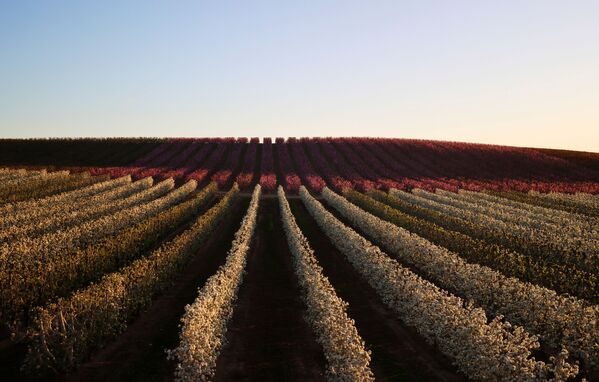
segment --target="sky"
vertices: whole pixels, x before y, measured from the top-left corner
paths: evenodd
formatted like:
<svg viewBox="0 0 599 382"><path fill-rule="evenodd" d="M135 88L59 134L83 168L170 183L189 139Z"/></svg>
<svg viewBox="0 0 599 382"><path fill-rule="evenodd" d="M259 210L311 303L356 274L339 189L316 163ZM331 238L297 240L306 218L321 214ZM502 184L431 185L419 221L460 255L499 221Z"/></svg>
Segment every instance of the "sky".
<svg viewBox="0 0 599 382"><path fill-rule="evenodd" d="M0 1L0 137L209 136L369 136L418 138L599 151L599 1L506 0L438 1L311 1L37 1Z"/></svg>

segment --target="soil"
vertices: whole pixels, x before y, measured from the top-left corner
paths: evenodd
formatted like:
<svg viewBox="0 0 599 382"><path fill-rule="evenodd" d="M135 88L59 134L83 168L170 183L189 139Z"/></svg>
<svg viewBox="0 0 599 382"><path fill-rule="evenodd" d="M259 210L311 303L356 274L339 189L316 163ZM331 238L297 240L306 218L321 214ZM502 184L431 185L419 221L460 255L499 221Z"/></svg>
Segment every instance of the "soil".
<svg viewBox="0 0 599 382"><path fill-rule="evenodd" d="M417 334L413 328L405 326L389 308L381 302L375 290L354 270L352 266L321 231L300 200L294 199L289 201L293 212L302 231L309 241L324 272L341 298L349 303L348 314L354 320L359 333L371 351L371 368L377 381L466 381L466 377L459 373L449 360Z"/></svg>
<svg viewBox="0 0 599 382"><path fill-rule="evenodd" d="M254 244L248 258L244 279L226 336L228 343L222 350L217 362L215 381L324 381L325 359L321 347L316 341L311 329L303 317L305 311L301 298L299 287L292 268L291 257L281 225L277 201L272 198L262 199Z"/></svg>

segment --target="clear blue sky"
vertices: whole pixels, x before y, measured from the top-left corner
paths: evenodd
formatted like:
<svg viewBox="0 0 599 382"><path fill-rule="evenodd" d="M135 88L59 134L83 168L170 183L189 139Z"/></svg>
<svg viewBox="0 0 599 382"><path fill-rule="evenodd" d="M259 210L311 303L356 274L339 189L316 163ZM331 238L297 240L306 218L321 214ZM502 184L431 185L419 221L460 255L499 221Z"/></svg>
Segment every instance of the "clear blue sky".
<svg viewBox="0 0 599 382"><path fill-rule="evenodd" d="M599 1L270 1L1 1L0 5L0 137L71 136L381 136L429 138L599 151Z"/></svg>

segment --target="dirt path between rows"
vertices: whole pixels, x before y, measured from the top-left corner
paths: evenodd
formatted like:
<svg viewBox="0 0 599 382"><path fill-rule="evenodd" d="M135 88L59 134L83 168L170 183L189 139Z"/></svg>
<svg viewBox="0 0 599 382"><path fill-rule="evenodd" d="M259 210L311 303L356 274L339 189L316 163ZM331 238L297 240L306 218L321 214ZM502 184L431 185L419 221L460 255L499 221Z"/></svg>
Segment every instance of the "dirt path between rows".
<svg viewBox="0 0 599 382"><path fill-rule="evenodd" d="M292 210L302 231L309 241L325 274L333 285L338 295L349 304L348 311L349 316L354 319L358 331L372 352L371 368L375 375L377 381L441 381L454 382L467 380L462 374L458 373L450 361L432 346L426 343L413 329L403 325L393 312L383 304L373 288L354 270L352 266L321 231L300 200L289 200Z"/></svg>
<svg viewBox="0 0 599 382"><path fill-rule="evenodd" d="M304 309L299 288L292 268L291 257L280 221L278 207L275 199L261 199L258 224L252 250L249 255L245 276L226 335L228 343L223 349L217 361L215 381L324 381L325 360L320 345L316 342L309 326L303 318Z"/></svg>

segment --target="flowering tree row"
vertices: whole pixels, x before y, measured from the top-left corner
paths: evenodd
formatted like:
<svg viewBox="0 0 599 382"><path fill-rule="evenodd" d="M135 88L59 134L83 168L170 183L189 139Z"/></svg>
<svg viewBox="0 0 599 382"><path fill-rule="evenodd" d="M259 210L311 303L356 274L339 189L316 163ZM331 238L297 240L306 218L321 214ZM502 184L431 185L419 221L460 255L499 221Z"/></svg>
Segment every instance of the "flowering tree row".
<svg viewBox="0 0 599 382"><path fill-rule="evenodd" d="M320 266L308 241L303 235L294 218L284 193L283 188L279 185L278 196L281 218L289 247L293 257L294 270L302 290L302 296L307 309L306 318L316 335L318 341L323 348L328 363L327 374L332 381L374 381L374 376L369 366L370 360L370 355L352 320L347 314L347 303L338 297L333 287L323 274Z"/></svg>
<svg viewBox="0 0 599 382"><path fill-rule="evenodd" d="M559 293L565 293L585 299L595 303L599 302L598 289L599 285L597 277L587 272L578 271L567 266L542 262L495 244L488 243L483 240L477 239L455 230L447 229L438 224L434 220L444 220L443 216L432 211L428 211L427 217L433 216L432 221L427 220L420 214L415 214L405 213L384 203L389 203L387 194L378 190L369 190L368 196L357 192L348 190L344 194L351 202L384 220L391 222L438 245L458 254L467 261L487 266L509 276L554 290ZM413 210L418 207L410 206Z"/></svg>
<svg viewBox="0 0 599 382"><path fill-rule="evenodd" d="M485 201L491 203L502 205L535 214L537 216L542 216L546 218L556 219L567 218L581 219L585 218L584 214L566 211L561 209L554 205L553 207L543 206L532 203L528 203L524 201L519 201L512 198L501 196L507 194L493 194L488 191L484 192L474 192L466 190L460 190L459 194L478 201Z"/></svg>
<svg viewBox="0 0 599 382"><path fill-rule="evenodd" d="M99 194L120 186L125 185L131 182L131 176L124 177L101 181L94 184L70 191L64 192L43 198L5 204L0 207L1 217L0 215L1 226L5 226L21 219L18 215L31 213L35 216L43 216L43 211L48 211L51 213L53 209L63 209L67 204Z"/></svg>
<svg viewBox="0 0 599 382"><path fill-rule="evenodd" d="M177 361L175 376L177 381L204 381L209 380L214 376L216 360L224 342L227 329L227 324L232 315L239 288L243 280L243 276L248 254L255 229L261 192L261 185L256 185L247 211L237 232L224 264L220 266L216 273L208 279L202 288L193 304L186 306L184 315L181 319L182 325L178 347L168 352L168 357Z"/></svg>
<svg viewBox="0 0 599 382"><path fill-rule="evenodd" d="M433 343L445 354L471 379L480 380L512 381L521 380L544 380L553 375L559 380L565 380L576 375L578 371L577 365L571 365L565 361L568 354L565 349L548 364L531 357L531 351L539 347L536 336L530 336L522 327L513 327L499 316L489 321L484 311L443 290L423 279L388 256L357 233L339 221L302 187L300 193L303 202L321 229L338 249L377 292L382 300L407 324L414 327L424 338Z"/></svg>
<svg viewBox="0 0 599 382"><path fill-rule="evenodd" d="M415 189L413 192L418 195L443 203L449 204L455 207L473 211L507 222L525 226L530 228L542 230L547 230L565 235L569 235L579 237L583 240L593 240L599 236L599 219L595 219L579 215L567 213L550 209L545 209L544 213L537 213L524 209L516 208L499 203L490 202L485 200L482 200L469 196L478 193L474 192L469 194L461 193L463 194L449 192L441 190L437 190L436 194L433 194Z"/></svg>
<svg viewBox="0 0 599 382"><path fill-rule="evenodd" d="M441 287L452 292L465 299L473 301L492 315L504 315L510 322L524 326L530 332L539 335L542 342L559 349L563 345L575 356L583 360L588 368L595 368L599 366L599 348L592 333L599 333L599 306L590 306L583 301L570 297L560 296L554 291L507 277L488 267L470 263L445 248L437 246L424 239L367 212L352 204L342 197L325 188L323 195L328 204L334 208L357 227L375 240L401 261L417 269L420 273Z"/></svg>
<svg viewBox="0 0 599 382"><path fill-rule="evenodd" d="M88 172L81 172L77 173L72 173L67 176L55 179L51 182L28 188L19 188L10 194L2 200L4 204L0 207L0 211L7 212L15 210L23 206L61 194L65 194L70 192L108 180L110 178L106 175L100 176L93 176ZM36 178L40 172L36 171L27 171L27 174L34 172ZM3 180L0 180L1 185Z"/></svg>
<svg viewBox="0 0 599 382"><path fill-rule="evenodd" d="M16 201L14 196L21 194L26 194L39 189L58 183L68 182L70 173L69 171L65 171L47 172L43 171L28 177L21 177L6 181L0 182L0 200L9 201L7 202Z"/></svg>
<svg viewBox="0 0 599 382"><path fill-rule="evenodd" d="M544 197L543 194L530 192L526 193L511 191L500 191L487 190L486 192L504 199L511 199L517 202L525 203L529 205L543 207L581 215L585 215L595 217L599 217L599 213L594 207L582 206L578 204L563 200L558 200Z"/></svg>
<svg viewBox="0 0 599 382"><path fill-rule="evenodd" d="M43 305L50 300L67 295L68 293L99 279L104 274L112 272L144 254L166 237L175 229L195 216L216 196L217 185L212 183L191 198L171 207L156 215L107 236L85 247L72 250L66 250L59 256L53 256L43 261L44 267L31 267L27 269L27 277L16 278L0 293L2 298L2 316L17 319L26 317L25 313L35 306ZM26 326L28 322L24 321L22 325Z"/></svg>
<svg viewBox="0 0 599 382"><path fill-rule="evenodd" d="M131 177L125 177L99 182L87 187L83 187L77 190L63 193L42 199L35 199L30 201L5 205L1 207L0 226L1 230L29 224L36 221L42 221L43 218L55 216L59 214L64 214L87 206L97 201L107 201L129 195L139 190L149 187L146 180L138 181L134 187L131 183Z"/></svg>
<svg viewBox="0 0 599 382"><path fill-rule="evenodd" d="M555 201L561 204L571 205L573 208L586 209L593 209L596 215L599 210L599 197L596 195L585 193L580 193L568 194L552 192L544 194L534 191L528 191L531 195L548 200Z"/></svg>
<svg viewBox="0 0 599 382"><path fill-rule="evenodd" d="M20 177L26 176L35 171L28 171L25 169L15 169L3 167L4 168L0 168L0 181L2 181L14 179Z"/></svg>
<svg viewBox="0 0 599 382"><path fill-rule="evenodd" d="M502 245L544 261L548 261L558 264L567 264L583 271L589 271L593 273L599 273L599 247L591 240L584 240L566 235L556 235L549 231L537 230L518 225L506 223L500 220L481 214L476 213L433 201L414 194L398 190L390 189L390 195L416 205L433 210L469 223L477 227L477 235L486 239L492 238L493 242Z"/></svg>
<svg viewBox="0 0 599 382"><path fill-rule="evenodd" d="M30 371L61 370L70 370L123 331L129 320L149 305L153 297L162 291L179 273L201 246L207 241L217 228L220 222L225 219L238 193L238 188L236 185L212 208L197 218L189 228L169 242L164 243L149 255L135 261L117 272L106 275L100 281L42 308L37 308L31 329L32 339L23 368Z"/></svg>
<svg viewBox="0 0 599 382"><path fill-rule="evenodd" d="M48 173L46 169L36 170L29 170L24 168L18 169L13 169L5 168L0 174L0 186L3 187L6 185L10 186L26 180L39 177Z"/></svg>
<svg viewBox="0 0 599 382"><path fill-rule="evenodd" d="M66 192L109 179L107 175L93 176L87 171L81 171L79 172L72 172L67 176L62 176L51 179L46 179L36 184L31 184L27 187L19 187L3 197L2 202L12 204L33 199L38 199L64 192Z"/></svg>
<svg viewBox="0 0 599 382"><path fill-rule="evenodd" d="M152 187L153 178L146 178L85 200L85 204L76 203L74 208L66 208L55 212L51 215L39 220L27 221L22 224L14 224L0 230L0 243L19 240L25 237L33 238L58 230L63 230L86 221L141 204L155 199L169 192L172 188L169 182L161 183Z"/></svg>
<svg viewBox="0 0 599 382"><path fill-rule="evenodd" d="M260 173L259 183L265 191L273 191L277 185L277 181L274 166L272 140L271 138L264 138L262 146L261 160Z"/></svg>
<svg viewBox="0 0 599 382"><path fill-rule="evenodd" d="M395 194L409 199L413 202L423 201L422 205L428 208L432 208L465 221L468 220L473 224L481 225L481 231L472 234L484 235L490 240L510 246L517 250L543 260L566 264L571 264L582 270L597 267L597 249L595 236L587 228L573 236L571 234L559 236L555 235L551 231L545 232L514 225L509 225L504 222L485 216L477 217L450 206L432 201L427 202L415 195L397 193ZM507 204L507 199L478 193L477 198L488 199L493 198L503 204ZM549 215L559 215L559 211L546 209L545 213ZM481 220L494 225L482 225ZM514 206L522 203L508 201ZM588 238L577 238L580 234L584 235ZM594 226L591 221L589 227Z"/></svg>
<svg viewBox="0 0 599 382"><path fill-rule="evenodd" d="M44 262L52 261L53 258L61 256L67 251L86 246L102 238L157 214L185 199L196 187L195 181L191 181L164 196L147 203L117 212L111 215L100 217L66 229L47 234L37 238L25 239L4 244L0 248L0 289L5 290L13 282L15 277L26 277L30 270L37 267ZM174 181L170 180L171 186Z"/></svg>
<svg viewBox="0 0 599 382"><path fill-rule="evenodd" d="M588 209L576 211L569 211L558 204L554 203L550 203L546 206L526 202L525 200L519 201L514 198L505 197L492 194L489 192L471 192L464 190L460 190L460 194L468 198L485 201L491 203L503 205L517 209L551 221L558 221L565 219L595 221L596 217L592 217L593 214L587 215ZM575 195L588 195L589 197L596 198L596 195L586 194L559 194L561 195L575 197ZM537 195L531 191L530 195Z"/></svg>
<svg viewBox="0 0 599 382"><path fill-rule="evenodd" d="M10 188L26 182L31 180L40 178L43 176L47 176L48 173L46 169L36 170L19 169L11 170L13 169L8 169L2 174L2 178L0 180L0 189L5 188Z"/></svg>
<svg viewBox="0 0 599 382"><path fill-rule="evenodd" d="M453 196L457 193L438 191L434 193L418 189L413 189L412 193L419 196L437 203L444 204L463 210L476 216L481 214L486 218L497 220L510 224L514 224L526 229L544 232L546 234L557 234L569 236L576 240L580 240L588 243L593 241L597 234L596 229L596 223L591 222L586 219L578 219L572 216L557 220L553 220L548 217L538 216L528 216L526 211L520 211L509 207L498 205L488 206L485 202L481 203L469 200L463 200L461 197Z"/></svg>

